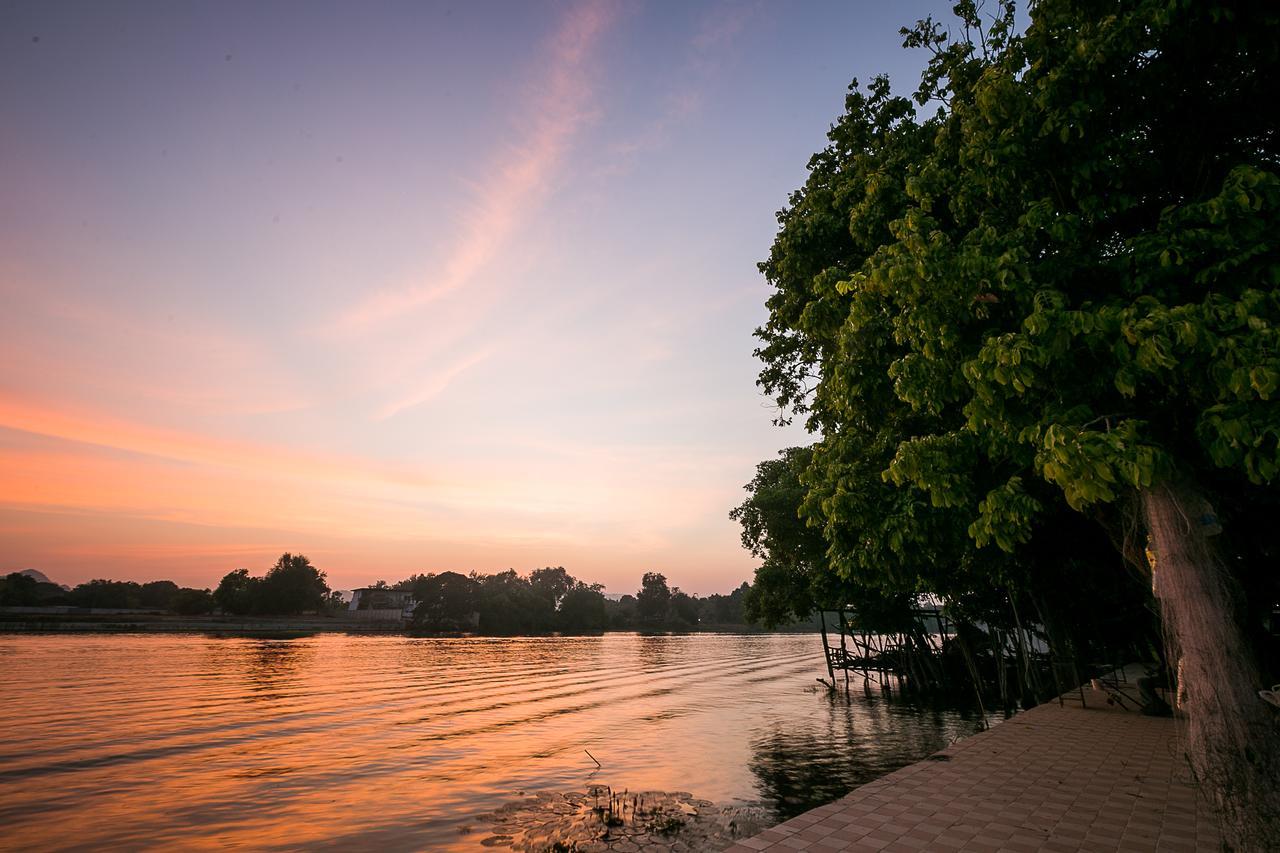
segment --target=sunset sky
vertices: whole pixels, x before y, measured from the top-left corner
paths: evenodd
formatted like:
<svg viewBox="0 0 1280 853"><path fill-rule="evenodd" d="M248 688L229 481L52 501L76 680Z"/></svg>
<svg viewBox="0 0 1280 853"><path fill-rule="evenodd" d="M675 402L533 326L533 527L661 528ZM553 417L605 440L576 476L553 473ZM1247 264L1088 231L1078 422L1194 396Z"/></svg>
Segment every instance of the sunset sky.
<svg viewBox="0 0 1280 853"><path fill-rule="evenodd" d="M901 91L912 91L923 57L901 49L897 29L948 4L904 2L656 3L49 3L5 3L0 45L0 572L33 567L66 584L103 576L207 586L240 565L261 573L282 550L306 553L342 589L422 571L521 569L558 564L615 592L633 591L647 569L694 593L725 591L750 577L753 564L728 516L757 462L806 439L801 429L778 429L756 386L752 330L763 321L767 286L754 265L766 256L786 194L800 185L852 78L888 71Z"/></svg>

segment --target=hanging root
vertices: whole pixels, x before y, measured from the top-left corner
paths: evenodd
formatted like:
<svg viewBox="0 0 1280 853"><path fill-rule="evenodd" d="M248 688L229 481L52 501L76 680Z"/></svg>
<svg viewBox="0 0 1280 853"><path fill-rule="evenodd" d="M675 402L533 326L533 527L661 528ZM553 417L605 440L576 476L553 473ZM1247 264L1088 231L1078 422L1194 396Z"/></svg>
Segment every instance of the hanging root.
<svg viewBox="0 0 1280 853"><path fill-rule="evenodd" d="M1280 841L1280 723L1258 697L1258 674L1238 622L1233 581L1200 524L1208 504L1190 488L1165 486L1143 492L1143 507L1155 554L1155 589L1162 610L1169 664L1179 677L1179 693L1185 693L1187 759L1201 786L1217 808L1227 841L1238 850L1269 850Z"/></svg>

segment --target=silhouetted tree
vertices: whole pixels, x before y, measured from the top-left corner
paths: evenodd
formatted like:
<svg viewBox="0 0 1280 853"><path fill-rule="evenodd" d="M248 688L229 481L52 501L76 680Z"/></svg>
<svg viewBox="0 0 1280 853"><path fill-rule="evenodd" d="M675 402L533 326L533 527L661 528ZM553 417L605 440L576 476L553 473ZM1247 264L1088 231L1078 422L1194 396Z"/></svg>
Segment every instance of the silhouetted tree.
<svg viewBox="0 0 1280 853"><path fill-rule="evenodd" d="M207 589L184 588L179 590L172 596L169 607L173 612L184 615L198 615L211 613L215 606L215 600L211 592Z"/></svg>
<svg viewBox="0 0 1280 853"><path fill-rule="evenodd" d="M681 627L696 627L699 622L699 603L697 597L688 595L677 588L672 591L668 611L670 621L676 623Z"/></svg>
<svg viewBox="0 0 1280 853"><path fill-rule="evenodd" d="M323 606L329 590L324 573L315 568L305 556L285 552L268 572L262 582L262 612L281 614L296 614L305 611L319 611Z"/></svg>
<svg viewBox="0 0 1280 853"><path fill-rule="evenodd" d="M142 584L139 593L140 606L147 608L166 610L172 609L172 603L174 598L179 591L178 585L171 580L158 580Z"/></svg>
<svg viewBox="0 0 1280 853"><path fill-rule="evenodd" d="M637 620L638 604L636 597L626 593L617 600L605 599L606 614L609 620L608 627L613 630L628 630L634 628Z"/></svg>
<svg viewBox="0 0 1280 853"><path fill-rule="evenodd" d="M731 626L749 624L744 613L744 598L750 589L750 584L744 583L728 595L713 594L699 600L700 608L700 623Z"/></svg>
<svg viewBox="0 0 1280 853"><path fill-rule="evenodd" d="M0 583L0 606L38 606L41 602L41 583L34 578L19 572L15 572L6 576Z"/></svg>
<svg viewBox="0 0 1280 853"><path fill-rule="evenodd" d="M223 577L213 594L217 606L225 613L237 615L245 615L256 611L255 605L260 596L257 590L262 580L250 576L248 569L242 568L231 571Z"/></svg>
<svg viewBox="0 0 1280 853"><path fill-rule="evenodd" d="M115 581L104 579L95 579L86 583L78 585L67 596L72 605L79 607L113 609L136 609L142 607L142 589L139 584L129 581Z"/></svg>
<svg viewBox="0 0 1280 853"><path fill-rule="evenodd" d="M567 632L600 631L608 627L609 619L606 609L606 601L598 585L587 585L579 583L565 594L560 603L560 608L557 615L560 629Z"/></svg>
<svg viewBox="0 0 1280 853"><path fill-rule="evenodd" d="M238 615L255 614L292 615L308 611L318 612L325 606L329 593L324 573L315 568L305 556L285 552L263 578L252 578L247 569L238 569L224 576L213 596L219 607L225 612Z"/></svg>
<svg viewBox="0 0 1280 853"><path fill-rule="evenodd" d="M641 588L636 595L638 618L645 623L660 623L666 619L671 597L671 593L664 575L658 573L650 572L643 575Z"/></svg>
<svg viewBox="0 0 1280 853"><path fill-rule="evenodd" d="M553 610L558 609L563 598L568 592L574 588L577 582L563 567L547 567L533 570L530 574L529 579L530 586L535 593L551 604Z"/></svg>
<svg viewBox="0 0 1280 853"><path fill-rule="evenodd" d="M480 630L485 633L514 634L547 631L553 628L554 609L549 601L534 592L527 579L520 577L514 569L488 576L472 575L479 583L478 609L480 616Z"/></svg>
<svg viewBox="0 0 1280 853"><path fill-rule="evenodd" d="M477 613L480 583L476 580L456 572L448 571L438 574L418 575L410 589L417 604L413 620L415 625L433 630L465 630L477 627L474 620Z"/></svg>

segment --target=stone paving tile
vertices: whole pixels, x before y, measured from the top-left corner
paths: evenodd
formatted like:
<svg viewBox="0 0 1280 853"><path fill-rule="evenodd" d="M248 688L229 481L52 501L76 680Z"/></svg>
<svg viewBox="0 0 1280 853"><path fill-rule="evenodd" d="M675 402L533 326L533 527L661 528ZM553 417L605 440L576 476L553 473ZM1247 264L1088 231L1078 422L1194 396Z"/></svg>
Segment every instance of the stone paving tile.
<svg viewBox="0 0 1280 853"><path fill-rule="evenodd" d="M1215 819L1189 782L1181 756L1176 721L1116 711L1049 704L1038 707L940 751L948 760L919 762L862 786L840 800L801 815L730 848L731 853L761 851L891 851L903 853L925 850L1024 853L1085 850L1170 851L1218 850L1221 844Z"/></svg>

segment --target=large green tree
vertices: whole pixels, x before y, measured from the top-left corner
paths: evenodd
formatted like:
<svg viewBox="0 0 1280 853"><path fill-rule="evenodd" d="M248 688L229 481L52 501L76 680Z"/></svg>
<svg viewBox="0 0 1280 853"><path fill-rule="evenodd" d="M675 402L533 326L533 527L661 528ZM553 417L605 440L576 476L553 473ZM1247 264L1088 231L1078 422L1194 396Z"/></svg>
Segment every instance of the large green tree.
<svg viewBox="0 0 1280 853"><path fill-rule="evenodd" d="M1243 581L1248 603L1274 602L1275 577L1252 562L1275 551L1251 530L1250 506L1276 506L1274 482L1280 471L1280 179L1276 103L1280 81L1280 9L1266 2L1040 0L1021 34L1008 4L986 17L969 2L957 4L960 38L927 20L906 34L906 43L932 53L914 105L891 94L886 80L852 92L827 149L812 160L809 180L780 216L781 231L763 270L776 288L762 335L762 382L787 412L801 412L821 435L805 475L804 512L823 529L829 564L848 577L927 577L931 586L964 588L988 573L1023 581L1066 507L1102 523L1131 562L1139 566L1147 530L1156 556L1156 592L1190 695L1190 756L1247 846L1276 836L1277 755L1275 724L1254 692L1261 684L1238 592Z"/></svg>
<svg viewBox="0 0 1280 853"><path fill-rule="evenodd" d="M806 493L801 478L810 465L813 451L809 448L790 448L780 452L779 458L759 462L755 477L744 487L750 495L729 513L742 527L741 539L744 547L762 562L755 572L754 584L744 593L744 609L749 618L770 627L808 618L817 610L832 609L859 603L864 597L857 582L828 570L827 543L818 527L807 523L799 514Z"/></svg>

